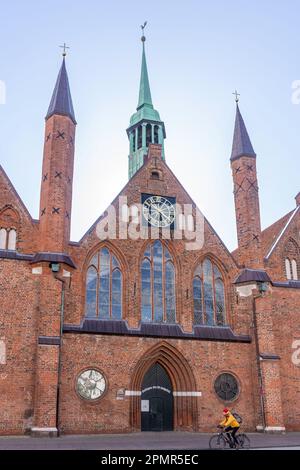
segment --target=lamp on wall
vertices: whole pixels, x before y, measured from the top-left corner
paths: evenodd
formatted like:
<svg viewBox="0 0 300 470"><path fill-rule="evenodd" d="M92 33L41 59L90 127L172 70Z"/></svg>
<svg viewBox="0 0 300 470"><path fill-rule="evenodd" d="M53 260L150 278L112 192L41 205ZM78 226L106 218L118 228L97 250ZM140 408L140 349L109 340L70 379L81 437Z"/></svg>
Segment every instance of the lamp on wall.
<svg viewBox="0 0 300 470"><path fill-rule="evenodd" d="M258 289L261 294L267 291L268 289L268 283L266 282L257 282Z"/></svg>
<svg viewBox="0 0 300 470"><path fill-rule="evenodd" d="M50 267L52 272L59 272L60 268L60 264L58 263L53 262L51 263L50 263L49 267Z"/></svg>

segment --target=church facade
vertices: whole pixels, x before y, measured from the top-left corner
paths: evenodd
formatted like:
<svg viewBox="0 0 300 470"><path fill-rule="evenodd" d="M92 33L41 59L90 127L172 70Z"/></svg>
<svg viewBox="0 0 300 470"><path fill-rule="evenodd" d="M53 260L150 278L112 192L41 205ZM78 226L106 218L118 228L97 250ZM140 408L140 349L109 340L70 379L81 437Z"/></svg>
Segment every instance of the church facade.
<svg viewBox="0 0 300 470"><path fill-rule="evenodd" d="M129 181L106 210L78 242L70 241L70 229L76 122L64 57L46 117L39 219L33 219L1 166L0 173L0 434L57 435L61 433L119 433L145 431L214 431L224 406L237 411L243 418L243 429L250 431L300 431L300 192L290 211L265 230L261 230L256 156L237 102L231 160L238 240L238 249L231 253L166 163L164 147L165 127L152 102L145 53L145 39L143 35L142 65L138 105L127 130L129 141Z"/></svg>

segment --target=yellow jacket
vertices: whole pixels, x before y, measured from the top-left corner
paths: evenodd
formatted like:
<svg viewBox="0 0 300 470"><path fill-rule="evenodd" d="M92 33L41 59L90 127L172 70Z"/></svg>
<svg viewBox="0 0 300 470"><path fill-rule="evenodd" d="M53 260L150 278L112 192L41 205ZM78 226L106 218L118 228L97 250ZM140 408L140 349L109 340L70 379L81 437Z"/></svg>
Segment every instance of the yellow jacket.
<svg viewBox="0 0 300 470"><path fill-rule="evenodd" d="M227 416L220 422L220 426L226 427L230 426L234 428L240 427L240 425L231 413Z"/></svg>

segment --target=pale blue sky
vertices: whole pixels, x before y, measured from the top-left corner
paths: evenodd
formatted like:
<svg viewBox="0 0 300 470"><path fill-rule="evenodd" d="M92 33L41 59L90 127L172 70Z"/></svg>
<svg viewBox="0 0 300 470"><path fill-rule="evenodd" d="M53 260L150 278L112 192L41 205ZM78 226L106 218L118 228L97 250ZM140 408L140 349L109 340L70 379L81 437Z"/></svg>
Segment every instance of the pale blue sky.
<svg viewBox="0 0 300 470"><path fill-rule="evenodd" d="M0 106L0 161L32 215L38 217L44 129L44 119L61 62L59 45L65 42L72 46L67 58L67 66L77 122L75 168L73 194L72 239L77 241L108 205L127 181L128 142L125 130L137 104L141 57L140 24L148 20L146 50L153 102L165 123L167 135L165 145L167 162L229 248L233 249L236 244L235 220L230 166L229 162L235 113L233 92L236 87L241 94L240 108L257 155L262 221L264 228L294 207L294 197L300 189L299 175L300 133L300 105L292 104L292 82L300 79L300 40L299 31L300 1L242 0L129 1L75 0L14 1L6 2L0 0L0 80L6 81L7 103Z"/></svg>

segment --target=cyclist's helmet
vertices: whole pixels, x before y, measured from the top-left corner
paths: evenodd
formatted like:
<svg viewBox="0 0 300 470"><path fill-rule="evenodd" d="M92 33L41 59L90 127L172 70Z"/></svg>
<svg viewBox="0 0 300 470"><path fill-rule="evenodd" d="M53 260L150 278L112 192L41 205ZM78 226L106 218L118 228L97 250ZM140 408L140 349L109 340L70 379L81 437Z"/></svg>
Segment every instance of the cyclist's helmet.
<svg viewBox="0 0 300 470"><path fill-rule="evenodd" d="M223 410L223 414L227 414L229 411L229 409L225 408Z"/></svg>

